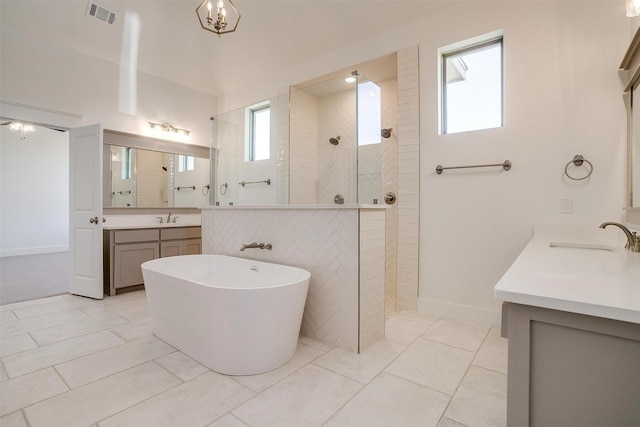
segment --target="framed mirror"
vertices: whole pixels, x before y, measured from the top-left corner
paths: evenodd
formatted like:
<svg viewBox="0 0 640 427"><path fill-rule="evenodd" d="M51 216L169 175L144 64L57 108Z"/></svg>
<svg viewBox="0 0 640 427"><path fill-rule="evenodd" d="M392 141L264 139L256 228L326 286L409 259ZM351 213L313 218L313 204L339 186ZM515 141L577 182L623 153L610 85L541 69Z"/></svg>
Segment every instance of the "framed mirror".
<svg viewBox="0 0 640 427"><path fill-rule="evenodd" d="M640 93L639 89L640 85L640 29L638 29L626 53L620 66L620 70L629 70L629 79L624 91L625 100L627 107L628 127L627 140L627 183L626 210L627 222L640 226Z"/></svg>
<svg viewBox="0 0 640 427"><path fill-rule="evenodd" d="M105 130L104 135L104 186L103 203L105 208L195 208L209 205L211 198L211 171L208 147L185 144Z"/></svg>

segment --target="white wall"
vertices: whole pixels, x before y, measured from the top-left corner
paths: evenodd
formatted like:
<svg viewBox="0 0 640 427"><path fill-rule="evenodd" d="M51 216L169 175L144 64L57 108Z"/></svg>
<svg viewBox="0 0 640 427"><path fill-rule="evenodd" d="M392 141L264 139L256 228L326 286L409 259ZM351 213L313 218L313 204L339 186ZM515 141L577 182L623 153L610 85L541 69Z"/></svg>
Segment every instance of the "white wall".
<svg viewBox="0 0 640 427"><path fill-rule="evenodd" d="M68 206L69 202L68 183L68 159L69 153L68 134L40 127L34 133L28 134L24 140L20 140L20 133L11 131L5 126L0 126L0 257L64 251L68 250Z"/></svg>
<svg viewBox="0 0 640 427"><path fill-rule="evenodd" d="M406 26L345 48L283 72L270 82L258 81L239 92L221 96L221 105L242 105L267 96L286 84L293 84L414 45L419 45L421 118L420 123L420 248L419 305L421 310L456 317L497 322L500 302L493 298L492 288L528 241L532 226L537 223L597 225L604 220L622 220L624 199L625 111L621 96L622 84L617 69L632 35L623 2L597 1L580 3L580 9L571 1L474 2L434 2L432 15ZM504 29L505 63L505 126L499 129L438 136L438 109L437 48L499 29ZM563 179L563 167L576 154L582 154L594 164L595 170L591 179L580 184ZM513 169L506 173L493 170L435 174L434 166L501 162L506 159L512 160ZM562 198L573 198L574 213L559 214L559 203Z"/></svg>
<svg viewBox="0 0 640 427"><path fill-rule="evenodd" d="M0 52L0 99L6 101L58 111L82 115L84 124L102 123L104 128L142 135L152 135L147 121L161 123L168 122L176 127L191 130L188 143L210 146L209 118L217 113L217 97L168 82L140 72L137 73L137 114L132 115L119 112L119 65L65 48L49 40L36 39L12 28L1 27L2 48Z"/></svg>

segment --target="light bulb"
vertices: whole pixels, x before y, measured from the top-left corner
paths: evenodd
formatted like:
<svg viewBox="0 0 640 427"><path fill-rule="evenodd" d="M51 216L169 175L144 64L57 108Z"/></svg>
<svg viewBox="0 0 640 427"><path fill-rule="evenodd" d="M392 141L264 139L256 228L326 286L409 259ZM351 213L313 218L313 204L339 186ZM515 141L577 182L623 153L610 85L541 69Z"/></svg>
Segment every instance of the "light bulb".
<svg viewBox="0 0 640 427"><path fill-rule="evenodd" d="M207 8L210 13L212 9L212 3L209 1L207 4Z"/></svg>
<svg viewBox="0 0 640 427"><path fill-rule="evenodd" d="M224 4L223 0L218 0L217 5L218 8L220 9L224 8Z"/></svg>

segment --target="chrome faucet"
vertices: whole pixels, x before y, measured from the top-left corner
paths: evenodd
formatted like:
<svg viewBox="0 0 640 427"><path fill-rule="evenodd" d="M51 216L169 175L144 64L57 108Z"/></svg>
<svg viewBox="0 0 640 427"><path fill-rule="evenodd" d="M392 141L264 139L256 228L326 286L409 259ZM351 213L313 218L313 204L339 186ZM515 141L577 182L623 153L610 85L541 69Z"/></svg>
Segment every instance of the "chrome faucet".
<svg viewBox="0 0 640 427"><path fill-rule="evenodd" d="M631 232L627 227L622 224L614 222L603 222L599 227L603 229L610 225L618 227L624 232L627 238L627 242L625 248L633 252L640 252L640 238L636 234L636 232Z"/></svg>
<svg viewBox="0 0 640 427"><path fill-rule="evenodd" d="M251 242L253 243L243 244L239 251L244 251L245 249L256 248L263 249L272 250L272 245L263 243Z"/></svg>
<svg viewBox="0 0 640 427"><path fill-rule="evenodd" d="M171 221L171 215L173 214L169 213L167 219L167 221L165 222L170 223Z"/></svg>

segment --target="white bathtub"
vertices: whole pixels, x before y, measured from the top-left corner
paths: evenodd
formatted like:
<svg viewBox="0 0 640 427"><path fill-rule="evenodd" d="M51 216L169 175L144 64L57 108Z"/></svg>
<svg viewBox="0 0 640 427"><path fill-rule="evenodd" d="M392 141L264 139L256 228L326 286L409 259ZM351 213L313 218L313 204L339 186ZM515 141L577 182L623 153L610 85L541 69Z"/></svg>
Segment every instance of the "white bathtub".
<svg viewBox="0 0 640 427"><path fill-rule="evenodd" d="M141 264L154 332L158 337L214 371L231 375L251 375L275 369L289 361L295 354L309 284L310 272L298 268L220 255L188 255L151 260Z"/></svg>

